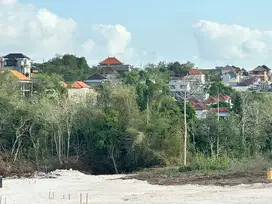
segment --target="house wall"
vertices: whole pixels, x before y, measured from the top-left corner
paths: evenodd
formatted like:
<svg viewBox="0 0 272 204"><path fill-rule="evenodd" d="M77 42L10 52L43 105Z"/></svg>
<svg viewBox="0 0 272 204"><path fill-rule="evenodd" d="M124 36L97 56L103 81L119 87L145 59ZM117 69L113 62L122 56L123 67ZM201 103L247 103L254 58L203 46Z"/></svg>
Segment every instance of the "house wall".
<svg viewBox="0 0 272 204"><path fill-rule="evenodd" d="M196 115L199 119L203 119L206 118L206 111L202 110L195 110Z"/></svg>
<svg viewBox="0 0 272 204"><path fill-rule="evenodd" d="M266 71L255 71L251 73L251 76L257 76L261 78L262 80L267 81L269 80L269 73Z"/></svg>
<svg viewBox="0 0 272 204"><path fill-rule="evenodd" d="M219 115L219 117L228 117L230 115L229 112L220 112Z"/></svg>
<svg viewBox="0 0 272 204"><path fill-rule="evenodd" d="M95 87L100 86L102 84L103 80L87 80L83 82L90 86Z"/></svg>
<svg viewBox="0 0 272 204"><path fill-rule="evenodd" d="M127 71L127 72L131 71L131 66L129 65L98 65L98 68L105 68L109 67L117 71Z"/></svg>

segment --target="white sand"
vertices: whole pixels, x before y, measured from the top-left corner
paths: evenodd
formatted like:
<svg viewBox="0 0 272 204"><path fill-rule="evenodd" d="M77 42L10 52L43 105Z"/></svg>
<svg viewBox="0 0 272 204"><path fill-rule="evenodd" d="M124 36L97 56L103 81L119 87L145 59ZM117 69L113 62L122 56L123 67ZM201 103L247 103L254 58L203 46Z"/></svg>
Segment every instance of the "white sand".
<svg viewBox="0 0 272 204"><path fill-rule="evenodd" d="M267 204L272 203L272 185L266 184L242 185L234 187L197 186L195 185L173 186L161 186L151 185L146 182L135 180L122 180L117 178L123 177L119 175L111 176L95 176L85 175L76 171L58 171L61 176L56 179L30 179L24 180L20 179L10 180L3 180L3 189L0 189L0 194L2 198L1 204L5 204L5 199L7 204L80 204L80 193L84 194L82 204L85 203L85 197L88 192L88 203L91 204L114 204L120 204L124 203L131 204L150 204L154 203L163 204L187 203L194 204L243 203L258 203ZM49 199L49 191L54 192L54 199ZM68 194L70 194L70 200L68 200Z"/></svg>

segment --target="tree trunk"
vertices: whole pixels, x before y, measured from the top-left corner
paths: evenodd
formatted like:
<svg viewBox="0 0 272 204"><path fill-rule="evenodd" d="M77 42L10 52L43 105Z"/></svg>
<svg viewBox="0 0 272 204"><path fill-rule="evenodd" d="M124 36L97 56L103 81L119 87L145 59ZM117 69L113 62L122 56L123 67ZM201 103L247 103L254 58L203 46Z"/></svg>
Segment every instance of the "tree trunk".
<svg viewBox="0 0 272 204"><path fill-rule="evenodd" d="M112 161L115 172L117 175L119 173L118 170L115 158L114 153L114 149L115 149L112 143L111 146L109 148L109 155Z"/></svg>
<svg viewBox="0 0 272 204"><path fill-rule="evenodd" d="M19 150L21 146L21 139L18 143L17 150L16 148L16 153L15 153L13 162L16 162Z"/></svg>

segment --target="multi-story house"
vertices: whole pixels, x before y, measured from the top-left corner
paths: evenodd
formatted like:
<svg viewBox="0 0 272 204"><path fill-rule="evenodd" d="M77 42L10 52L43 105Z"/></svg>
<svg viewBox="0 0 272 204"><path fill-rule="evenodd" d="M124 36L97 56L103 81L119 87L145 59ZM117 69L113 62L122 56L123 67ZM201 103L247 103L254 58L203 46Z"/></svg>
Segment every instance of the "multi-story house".
<svg viewBox="0 0 272 204"><path fill-rule="evenodd" d="M101 85L102 82L108 80L114 80L119 77L118 76L127 72L131 71L132 67L131 65L125 64L120 61L114 57L108 57L108 58L99 63L98 67L97 65L98 71L98 73L96 73L88 77L89 78L85 81L84 82L89 85L92 86L96 87L100 85Z"/></svg>
<svg viewBox="0 0 272 204"><path fill-rule="evenodd" d="M21 95L27 97L31 97L33 92L33 84L31 80L27 77L21 73L15 70L9 70L10 73L12 77L13 77L17 80L20 85L21 93Z"/></svg>
<svg viewBox="0 0 272 204"><path fill-rule="evenodd" d="M30 78L31 72L31 67L32 63L30 58L26 56L21 53L11 53L3 57L4 61L4 69L9 70L15 70L21 73L29 78Z"/></svg>
<svg viewBox="0 0 272 204"><path fill-rule="evenodd" d="M102 74L96 73L92 74L94 75L89 76L87 80L83 81L88 85L93 87L97 87L100 86L103 82L104 81L108 80L107 79L106 77L101 75Z"/></svg>
<svg viewBox="0 0 272 204"><path fill-rule="evenodd" d="M180 78L178 77L172 77L169 82L169 88L173 95L177 96L182 95L186 92L190 92L190 94L187 95L198 97L196 98L204 99L206 96L204 89L205 83L205 74L199 70L197 69L193 69L189 71L186 76Z"/></svg>
<svg viewBox="0 0 272 204"><path fill-rule="evenodd" d="M270 81L271 71L271 69L264 65L260 66L259 66L249 72L250 75L252 76L259 77L261 80L266 81Z"/></svg>
<svg viewBox="0 0 272 204"><path fill-rule="evenodd" d="M109 75L109 70L111 70L111 74L116 74L113 72L117 72L119 74L123 74L123 73L131 71L132 67L131 65L125 64L117 59L118 58L113 57L109 57L99 63L98 68L99 70L100 68L102 75L106 70Z"/></svg>

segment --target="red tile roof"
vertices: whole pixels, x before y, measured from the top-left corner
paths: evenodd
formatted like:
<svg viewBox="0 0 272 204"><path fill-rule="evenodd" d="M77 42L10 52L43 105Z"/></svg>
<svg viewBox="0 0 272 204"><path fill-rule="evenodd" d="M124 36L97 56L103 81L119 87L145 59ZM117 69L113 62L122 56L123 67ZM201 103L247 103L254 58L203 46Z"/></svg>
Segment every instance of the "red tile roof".
<svg viewBox="0 0 272 204"><path fill-rule="evenodd" d="M219 107L221 108L217 108L213 109L216 111L214 112L218 112L218 109L220 113L227 113L230 111L225 107Z"/></svg>
<svg viewBox="0 0 272 204"><path fill-rule="evenodd" d="M70 86L73 88L89 88L89 86L83 82L81 81L76 81Z"/></svg>
<svg viewBox="0 0 272 204"><path fill-rule="evenodd" d="M218 102L218 97L210 97L204 101L204 104L210 104ZM219 102L223 102L227 100L231 99L231 97L226 95L220 95L219 98Z"/></svg>
<svg viewBox="0 0 272 204"><path fill-rule="evenodd" d="M123 63L114 57L109 57L98 64L102 65L122 65Z"/></svg>
<svg viewBox="0 0 272 204"><path fill-rule="evenodd" d="M197 69L192 69L189 71L189 75L204 75L204 73Z"/></svg>
<svg viewBox="0 0 272 204"><path fill-rule="evenodd" d="M10 73L19 80L24 81L26 81L30 79L21 73L15 70L9 70Z"/></svg>
<svg viewBox="0 0 272 204"><path fill-rule="evenodd" d="M190 104L191 103L195 110L206 110L207 108L199 99L195 98L190 98L192 99L189 99Z"/></svg>
<svg viewBox="0 0 272 204"><path fill-rule="evenodd" d="M61 85L64 87L68 87L68 84L64 82L61 82Z"/></svg>

